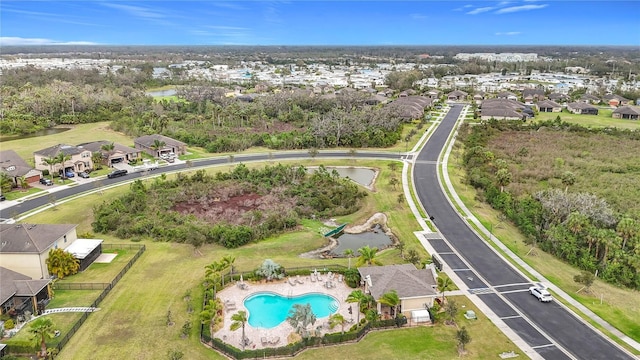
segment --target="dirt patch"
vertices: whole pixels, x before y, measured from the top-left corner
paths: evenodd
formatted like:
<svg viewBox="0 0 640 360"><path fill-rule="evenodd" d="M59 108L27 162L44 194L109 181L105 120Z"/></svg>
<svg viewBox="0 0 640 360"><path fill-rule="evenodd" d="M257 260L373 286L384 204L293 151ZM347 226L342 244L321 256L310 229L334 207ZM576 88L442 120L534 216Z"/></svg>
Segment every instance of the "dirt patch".
<svg viewBox="0 0 640 360"><path fill-rule="evenodd" d="M231 186L220 189L212 190L210 194L197 198L175 203L172 209L182 214L186 214L193 215L198 218L212 224L219 223L224 223L236 225L254 225L259 223L265 213L271 213L276 212L285 213L295 207L295 199L282 196L281 192L277 190L264 196L255 192L250 192L240 188Z"/></svg>

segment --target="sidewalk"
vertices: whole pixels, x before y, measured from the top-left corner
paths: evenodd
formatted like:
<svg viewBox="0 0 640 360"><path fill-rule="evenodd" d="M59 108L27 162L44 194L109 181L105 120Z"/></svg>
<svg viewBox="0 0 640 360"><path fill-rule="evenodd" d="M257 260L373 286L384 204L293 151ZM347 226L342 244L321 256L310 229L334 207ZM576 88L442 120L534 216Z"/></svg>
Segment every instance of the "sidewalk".
<svg viewBox="0 0 640 360"><path fill-rule="evenodd" d="M442 160L443 175L442 180L444 184L453 198L452 200L464 211L463 215L479 229L483 234L491 239L505 254L528 272L537 278L537 281L543 282L561 298L576 308L585 315L638 351L640 351L640 344L627 336L607 322L559 288L553 284L509 249L498 239L489 232L471 212L464 204L455 191L446 170L450 153L453 145L451 141ZM463 119L466 112L466 107L460 115ZM586 325L591 326L591 325L583 321Z"/></svg>

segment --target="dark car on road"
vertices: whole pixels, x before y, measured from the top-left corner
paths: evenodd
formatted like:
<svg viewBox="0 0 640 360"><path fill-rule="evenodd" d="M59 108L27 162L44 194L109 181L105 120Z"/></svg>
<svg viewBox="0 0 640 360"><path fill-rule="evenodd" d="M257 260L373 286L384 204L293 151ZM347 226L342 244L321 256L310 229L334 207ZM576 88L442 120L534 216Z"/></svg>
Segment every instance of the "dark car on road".
<svg viewBox="0 0 640 360"><path fill-rule="evenodd" d="M119 170L115 170L108 174L107 177L111 179L112 178L114 178L126 175L129 172L126 170L121 169Z"/></svg>

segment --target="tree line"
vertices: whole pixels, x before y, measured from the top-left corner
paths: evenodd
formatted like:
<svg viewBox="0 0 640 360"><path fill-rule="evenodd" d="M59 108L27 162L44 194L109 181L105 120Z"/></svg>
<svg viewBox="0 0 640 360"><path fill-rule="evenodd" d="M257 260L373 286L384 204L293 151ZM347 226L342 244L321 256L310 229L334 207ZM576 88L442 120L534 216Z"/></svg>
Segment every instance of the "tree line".
<svg viewBox="0 0 640 360"><path fill-rule="evenodd" d="M498 159L487 146L490 139L503 131L534 131L543 127L548 131L577 131L585 134L606 132L612 136L640 139L640 132L614 129L590 129L576 125L569 124L557 120L534 124L524 124L520 122L491 120L476 126L462 125L459 137L465 148L462 163L466 170L466 181L479 191L482 199L501 212L518 227L532 246L536 246L581 269L597 274L599 278L614 284L640 290L640 221L638 214L624 209L614 209L602 198L597 195L578 191L570 192L568 188L573 182L571 176L563 176L564 189L549 188L531 193L515 195L505 189L514 177L505 159ZM526 151L517 156L527 156Z"/></svg>
<svg viewBox="0 0 640 360"><path fill-rule="evenodd" d="M134 181L125 195L103 203L94 207L95 220L92 224L93 230L100 233L114 232L120 238L135 238L146 237L161 241L171 241L191 244L197 249L204 244L216 243L228 248L236 248L249 242L259 240L279 232L291 230L297 226L302 218L322 217L348 214L357 211L366 192L360 190L356 184L321 166L318 170L309 175L305 168L280 165L269 166L259 169L248 169L243 163L226 173L220 172L212 176L200 169L190 176L181 173L171 180L162 176L151 182ZM215 210L221 203L232 204L234 199L243 199L238 205Z"/></svg>

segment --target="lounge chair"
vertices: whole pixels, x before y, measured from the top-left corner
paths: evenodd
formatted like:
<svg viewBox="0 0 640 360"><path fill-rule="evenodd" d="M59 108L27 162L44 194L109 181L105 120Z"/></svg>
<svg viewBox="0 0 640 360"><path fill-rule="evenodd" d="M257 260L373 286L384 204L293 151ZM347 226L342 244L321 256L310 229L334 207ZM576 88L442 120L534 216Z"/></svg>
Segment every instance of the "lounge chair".
<svg viewBox="0 0 640 360"><path fill-rule="evenodd" d="M312 282L316 282L316 278L315 274L312 273L310 277L310 281Z"/></svg>
<svg viewBox="0 0 640 360"><path fill-rule="evenodd" d="M300 284L304 284L304 282L300 277L298 274L295 280L296 283Z"/></svg>
<svg viewBox="0 0 640 360"><path fill-rule="evenodd" d="M296 285L293 279L289 277L288 279L288 283L292 286L295 286Z"/></svg>
<svg viewBox="0 0 640 360"><path fill-rule="evenodd" d="M265 337L261 337L261 342L263 346L270 344L270 340L269 342L268 339Z"/></svg>
<svg viewBox="0 0 640 360"><path fill-rule="evenodd" d="M280 340L279 336L275 336L273 337L269 340L269 344L274 345L278 344Z"/></svg>

